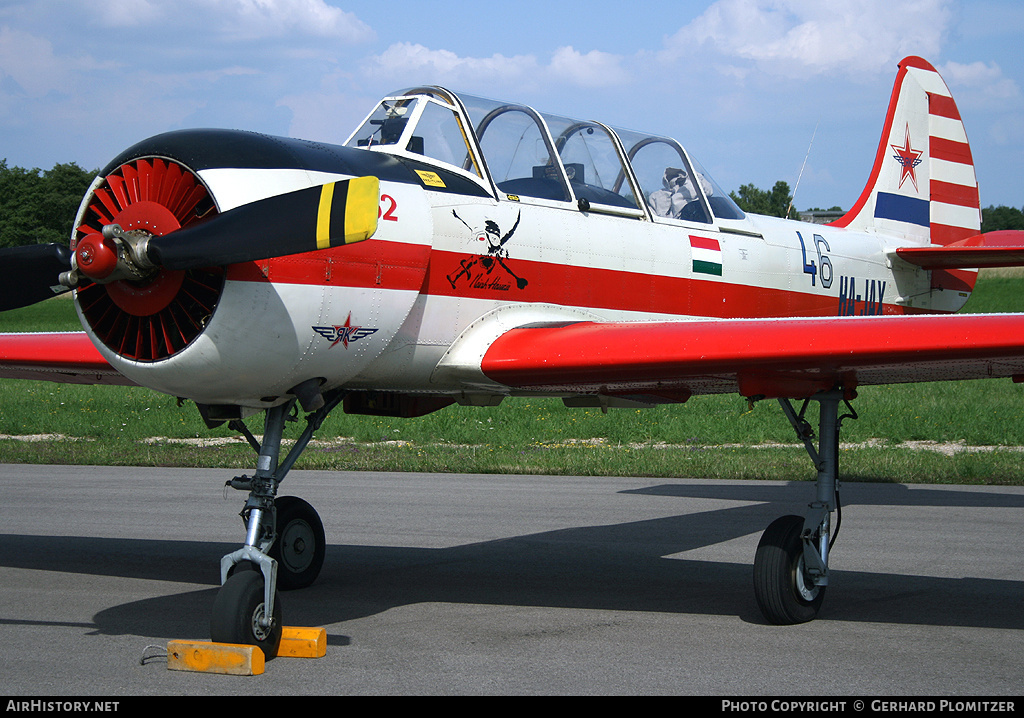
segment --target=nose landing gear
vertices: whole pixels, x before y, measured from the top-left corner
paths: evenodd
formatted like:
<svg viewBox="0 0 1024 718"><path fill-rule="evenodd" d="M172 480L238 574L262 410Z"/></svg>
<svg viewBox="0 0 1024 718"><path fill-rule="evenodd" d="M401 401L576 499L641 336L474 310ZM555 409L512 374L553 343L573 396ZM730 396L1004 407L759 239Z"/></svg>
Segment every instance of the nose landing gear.
<svg viewBox="0 0 1024 718"><path fill-rule="evenodd" d="M262 444L238 421L231 426L243 432L258 453L257 471L253 477L242 476L227 482L230 487L250 491L242 515L246 525L246 541L242 547L221 559L222 585L215 600L210 625L211 638L214 642L257 645L269 660L277 654L282 632L282 613L277 591L303 588L313 583L321 570L325 555L325 535L322 522L313 507L304 500L290 496L277 496L279 486L329 412L344 398L344 392L328 392L323 404L308 416L306 427L285 459L278 464L284 425L296 400L266 410L265 429Z"/></svg>

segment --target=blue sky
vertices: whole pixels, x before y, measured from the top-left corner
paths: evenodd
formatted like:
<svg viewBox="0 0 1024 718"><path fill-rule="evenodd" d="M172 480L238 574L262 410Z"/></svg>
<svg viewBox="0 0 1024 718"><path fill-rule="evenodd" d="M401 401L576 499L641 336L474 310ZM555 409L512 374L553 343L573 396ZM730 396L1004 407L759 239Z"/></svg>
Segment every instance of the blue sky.
<svg viewBox="0 0 1024 718"><path fill-rule="evenodd" d="M728 0L692 2L520 1L515 3L403 0L358 3L329 0L0 0L0 156L13 166L48 168L71 160L89 169L99 168L122 149L149 135L186 127L229 127L341 143L381 96L409 85L436 84L497 99L522 102L553 113L677 137L728 191L750 182L766 189L782 178L794 188L809 145L811 150L796 195L796 207L852 205L864 185L874 156L899 59L919 54L939 68L957 101L971 142L984 205L1024 206L1021 164L1024 159L1024 4L1016 0Z"/></svg>

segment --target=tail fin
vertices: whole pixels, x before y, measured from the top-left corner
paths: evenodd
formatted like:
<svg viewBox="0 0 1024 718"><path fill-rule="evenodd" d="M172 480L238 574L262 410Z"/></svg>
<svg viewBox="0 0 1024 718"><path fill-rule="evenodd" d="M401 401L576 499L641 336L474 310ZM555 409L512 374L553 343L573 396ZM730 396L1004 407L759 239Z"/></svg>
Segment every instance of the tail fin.
<svg viewBox="0 0 1024 718"><path fill-rule="evenodd" d="M901 61L876 157L867 186L852 209L833 225L898 237L905 246L947 245L979 234L981 221L979 194L972 155L958 109L944 81L932 65L921 58L911 56ZM976 272L934 270L932 287L968 292L973 288Z"/></svg>

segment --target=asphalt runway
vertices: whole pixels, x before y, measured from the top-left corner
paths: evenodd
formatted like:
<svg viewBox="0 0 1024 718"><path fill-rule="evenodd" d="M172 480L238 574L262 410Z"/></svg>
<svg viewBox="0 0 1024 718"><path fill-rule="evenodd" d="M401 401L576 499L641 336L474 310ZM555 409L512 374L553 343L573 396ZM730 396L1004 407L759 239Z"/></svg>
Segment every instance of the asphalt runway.
<svg viewBox="0 0 1024 718"><path fill-rule="evenodd" d="M219 558L241 545L243 493L223 488L236 471L104 467L0 465L0 694L7 696L629 694L744 696L1019 696L1024 678L1024 541L1020 534L1024 488L843 483L843 521L832 557L833 579L818 620L783 628L765 624L753 599L751 565L761 531L780 514L801 513L813 496L813 484L589 477L292 472L281 491L308 499L322 515L329 544L324 572L312 588L282 594L285 625L326 627L329 651L323 659L275 659L261 676L239 677L168 671L163 651L170 639L207 639L209 614L217 588Z"/></svg>

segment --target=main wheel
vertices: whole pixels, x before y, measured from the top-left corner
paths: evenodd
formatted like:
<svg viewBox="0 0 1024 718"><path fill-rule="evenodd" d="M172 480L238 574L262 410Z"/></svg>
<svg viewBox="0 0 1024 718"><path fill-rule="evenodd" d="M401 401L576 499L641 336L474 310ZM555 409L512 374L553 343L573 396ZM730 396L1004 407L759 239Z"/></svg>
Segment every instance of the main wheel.
<svg viewBox="0 0 1024 718"><path fill-rule="evenodd" d="M789 515L776 520L764 531L757 548L754 561L754 591L759 608L766 619L773 624L788 625L806 622L815 618L823 601L826 587L815 585L805 566L802 535L804 520L801 516Z"/></svg>
<svg viewBox="0 0 1024 718"><path fill-rule="evenodd" d="M278 562L278 586L282 591L307 587L313 583L321 571L325 556L325 534L322 522L316 511L308 502L293 496L281 496L276 499L276 526L277 538L267 553Z"/></svg>
<svg viewBox="0 0 1024 718"><path fill-rule="evenodd" d="M264 580L261 570L236 570L227 580L218 592L212 611L210 632L212 642L257 645L263 652L267 660L276 656L281 639L282 627L281 607L276 595L274 600L273 625L268 629L260 623L265 614Z"/></svg>

